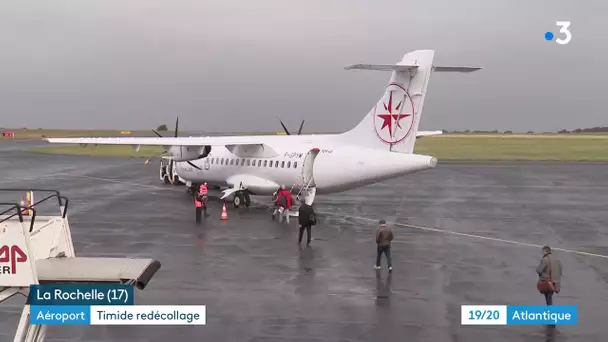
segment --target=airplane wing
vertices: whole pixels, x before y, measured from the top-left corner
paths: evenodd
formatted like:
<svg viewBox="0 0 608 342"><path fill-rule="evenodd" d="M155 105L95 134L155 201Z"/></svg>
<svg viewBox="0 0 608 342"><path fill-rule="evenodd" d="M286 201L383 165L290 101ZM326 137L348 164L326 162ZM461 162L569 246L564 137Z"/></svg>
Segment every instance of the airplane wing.
<svg viewBox="0 0 608 342"><path fill-rule="evenodd" d="M262 144L259 137L253 136L217 136L213 137L101 137L97 138L93 137L69 138L45 138L49 143L71 144L115 145L137 145L160 146L215 146L238 145L257 145Z"/></svg>
<svg viewBox="0 0 608 342"><path fill-rule="evenodd" d="M214 136L212 137L101 137L97 138L93 137L67 138L45 138L49 143L91 145L129 145L138 150L140 146L162 146L172 154L175 161L188 161L202 158L209 153L208 147L225 147L238 156L242 156L271 157L279 154L273 147L268 145L258 136Z"/></svg>
<svg viewBox="0 0 608 342"><path fill-rule="evenodd" d="M418 131L416 137L416 138L420 138L426 136L440 135L443 134L443 131L439 130L440 131Z"/></svg>
<svg viewBox="0 0 608 342"><path fill-rule="evenodd" d="M69 138L45 138L49 143L72 144L114 145L137 145L160 146L217 146L240 145L259 145L263 144L259 136L214 136L212 137L91 137ZM442 131L418 131L417 138L425 136L437 135L442 134Z"/></svg>

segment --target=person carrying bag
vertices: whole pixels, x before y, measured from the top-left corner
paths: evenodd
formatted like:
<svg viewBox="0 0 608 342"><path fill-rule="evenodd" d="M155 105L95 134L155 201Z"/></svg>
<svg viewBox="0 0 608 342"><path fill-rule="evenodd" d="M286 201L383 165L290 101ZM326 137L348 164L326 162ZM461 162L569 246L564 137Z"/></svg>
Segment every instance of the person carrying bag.
<svg viewBox="0 0 608 342"><path fill-rule="evenodd" d="M300 199L300 206L298 216L300 227L298 240L298 244L300 244L302 240L305 229L307 233L307 246L309 246L311 242L311 226L316 225L317 221L316 214L314 211L313 207L307 204L304 199Z"/></svg>
<svg viewBox="0 0 608 342"><path fill-rule="evenodd" d="M561 262L553 256L550 247L546 246L542 247L543 256L536 271L539 277L537 284L537 290L545 296L546 304L549 305L553 305L553 302L552 298L554 293L559 293L561 285L561 277L562 271Z"/></svg>

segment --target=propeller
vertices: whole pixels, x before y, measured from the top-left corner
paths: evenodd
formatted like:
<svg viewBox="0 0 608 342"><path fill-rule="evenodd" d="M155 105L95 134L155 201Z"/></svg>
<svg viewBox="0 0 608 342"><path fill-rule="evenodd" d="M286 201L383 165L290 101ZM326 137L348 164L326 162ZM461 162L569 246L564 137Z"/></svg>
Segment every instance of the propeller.
<svg viewBox="0 0 608 342"><path fill-rule="evenodd" d="M174 137L177 138L178 136L179 117L176 117L176 121L174 133ZM194 164L190 161L186 161L189 165L195 168L195 169L202 170L202 169ZM152 130L157 136L162 138L163 137L160 133L155 130ZM173 165L173 159L171 159L169 168L172 169ZM160 154L162 155L166 153L168 153L168 152L167 148ZM147 160L146 160L145 164L148 164L149 161L152 157Z"/></svg>
<svg viewBox="0 0 608 342"><path fill-rule="evenodd" d="M291 134L283 122L279 118L279 121L284 130L287 135L291 135ZM302 121L299 128L297 135L301 135L303 127L305 120L302 120Z"/></svg>

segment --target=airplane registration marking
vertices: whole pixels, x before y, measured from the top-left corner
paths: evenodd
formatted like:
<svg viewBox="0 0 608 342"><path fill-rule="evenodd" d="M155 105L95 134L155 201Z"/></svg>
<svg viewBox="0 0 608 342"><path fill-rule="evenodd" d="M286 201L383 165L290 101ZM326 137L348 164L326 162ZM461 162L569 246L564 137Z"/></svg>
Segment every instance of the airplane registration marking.
<svg viewBox="0 0 608 342"><path fill-rule="evenodd" d="M301 158L303 155L303 153L295 152L286 152L283 157L290 158Z"/></svg>
<svg viewBox="0 0 608 342"><path fill-rule="evenodd" d="M304 155L304 153L296 152L285 152L283 156L283 157L288 158L302 158ZM325 154L330 154L334 152L334 150L332 149L322 149L318 152Z"/></svg>

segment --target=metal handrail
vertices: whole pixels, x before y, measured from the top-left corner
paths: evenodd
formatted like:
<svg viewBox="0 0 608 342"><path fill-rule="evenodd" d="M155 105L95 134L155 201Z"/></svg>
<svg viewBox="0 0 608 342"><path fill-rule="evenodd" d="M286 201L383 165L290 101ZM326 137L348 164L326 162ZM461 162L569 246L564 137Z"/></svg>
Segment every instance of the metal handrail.
<svg viewBox="0 0 608 342"><path fill-rule="evenodd" d="M11 208L6 210L2 212L0 212L0 216L4 215L10 212L15 209L17 209L17 213L10 216L4 219L0 220L0 223L5 221L11 218L16 215L20 216L19 217L20 222L24 222L23 221L22 211L18 209L20 209L20 205L15 203L7 202L0 202L0 205L4 205L11 206Z"/></svg>
<svg viewBox="0 0 608 342"><path fill-rule="evenodd" d="M18 211L5 218L0 219L0 223L4 222L18 215L20 222L23 223L23 216L22 211L27 210L32 210L31 222L29 231L32 232L36 216L36 210L34 207L52 198L57 198L58 203L62 218L67 217L67 210L69 202L68 197L62 196L58 190L33 188L0 188L0 192L4 191L15 192L39 191L50 192L55 193L33 203L29 206L21 206L20 204L10 203L0 203L0 205L8 205L12 207L0 213L0 216L8 213L15 209ZM63 206L63 211L61 210Z"/></svg>
<svg viewBox="0 0 608 342"><path fill-rule="evenodd" d="M33 231L36 215L36 211L34 208L24 207L18 204L3 202L5 203L0 203L0 205L11 205L12 207L13 208L3 211L5 212L0 213L0 216L5 214L16 208L17 212L5 218L0 220L0 223L4 222L10 219L16 215L18 215L20 223L24 223L22 211L27 210L32 210L32 214L31 219L29 232L31 233Z"/></svg>
<svg viewBox="0 0 608 342"><path fill-rule="evenodd" d="M0 192L6 191L9 192L21 192L34 191L41 192L39 191L46 192L53 192L56 196L58 199L58 204L61 208L62 204L61 199L63 197L58 190L51 189L31 188L0 188Z"/></svg>

